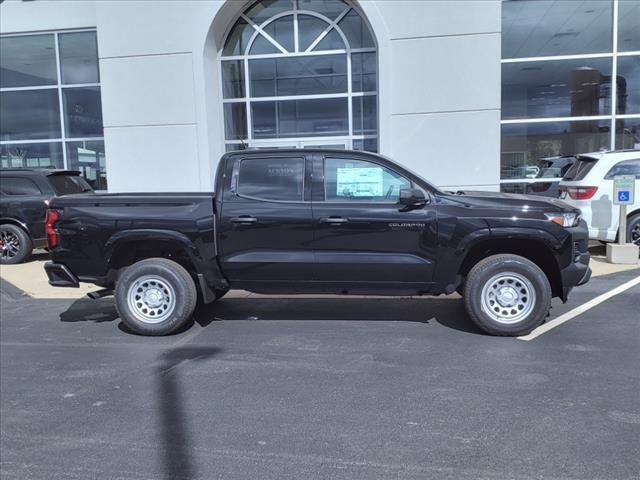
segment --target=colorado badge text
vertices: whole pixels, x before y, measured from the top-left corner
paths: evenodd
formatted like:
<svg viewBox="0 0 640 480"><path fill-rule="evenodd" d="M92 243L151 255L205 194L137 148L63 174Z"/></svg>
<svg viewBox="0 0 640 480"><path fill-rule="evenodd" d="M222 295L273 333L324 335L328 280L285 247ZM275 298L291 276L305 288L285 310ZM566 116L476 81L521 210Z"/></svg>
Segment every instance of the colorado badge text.
<svg viewBox="0 0 640 480"><path fill-rule="evenodd" d="M403 222L401 223L389 223L388 226L393 230L399 230L403 229L414 230L420 230L425 228L425 223L407 222Z"/></svg>

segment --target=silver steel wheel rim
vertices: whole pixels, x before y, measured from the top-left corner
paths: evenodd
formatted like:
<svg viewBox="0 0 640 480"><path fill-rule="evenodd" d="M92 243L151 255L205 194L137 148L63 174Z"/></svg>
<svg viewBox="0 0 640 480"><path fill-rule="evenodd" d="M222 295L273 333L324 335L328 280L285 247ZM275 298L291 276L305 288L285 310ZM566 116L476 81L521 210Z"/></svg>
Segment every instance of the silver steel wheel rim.
<svg viewBox="0 0 640 480"><path fill-rule="evenodd" d="M631 231L630 239L629 240L634 244L640 246L640 221L633 226L633 227Z"/></svg>
<svg viewBox="0 0 640 480"><path fill-rule="evenodd" d="M535 305L535 290L532 283L524 276L518 273L512 272L505 272L494 275L486 282L482 290L482 310L493 320L502 324L514 324L519 322L526 318L532 311Z"/></svg>
<svg viewBox="0 0 640 480"><path fill-rule="evenodd" d="M158 276L152 275L145 275L133 282L129 288L127 296L129 309L137 319L145 323L152 324L156 324L168 319L175 309L176 303L176 298L174 289L167 281Z"/></svg>
<svg viewBox="0 0 640 480"><path fill-rule="evenodd" d="M20 247L20 240L18 236L14 233L9 231L0 231L0 257L4 259L10 259L15 257L19 253Z"/></svg>

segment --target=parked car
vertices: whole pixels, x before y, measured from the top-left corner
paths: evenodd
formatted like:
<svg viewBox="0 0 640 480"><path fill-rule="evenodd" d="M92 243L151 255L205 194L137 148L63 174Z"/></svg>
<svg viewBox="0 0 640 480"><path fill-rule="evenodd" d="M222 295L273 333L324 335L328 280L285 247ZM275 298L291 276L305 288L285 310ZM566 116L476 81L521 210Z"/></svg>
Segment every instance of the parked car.
<svg viewBox="0 0 640 480"><path fill-rule="evenodd" d="M541 161L541 169L534 181L526 184L527 192L529 194L545 196L556 198L559 196L559 184L564 175L575 161L575 156L563 156L546 158Z"/></svg>
<svg viewBox="0 0 640 480"><path fill-rule="evenodd" d="M31 255L33 248L41 248L45 246L45 237L44 222L46 210L51 199L57 196L71 194L91 192L91 188L78 171L46 169L21 169L0 169L0 264L13 264L25 261Z"/></svg>
<svg viewBox="0 0 640 480"><path fill-rule="evenodd" d="M589 227L589 238L606 242L612 242L616 240L619 226L619 206L613 203L613 178L618 175L635 175L635 204L627 206L627 241L640 245L640 150L634 150L617 151L593 153L577 156L577 160L567 172L560 184L560 198L580 210Z"/></svg>
<svg viewBox="0 0 640 480"><path fill-rule="evenodd" d="M51 286L74 287L83 281L105 287L92 297L114 294L119 316L132 331L152 336L171 333L189 321L198 298L206 304L220 298L231 288L274 294L330 293L337 294L418 295L463 294L466 310L481 329L496 335L521 335L540 325L547 316L552 296L566 300L572 288L590 279L587 227L576 209L556 199L485 192L446 193L387 158L373 153L313 149L229 152L222 157L217 170L214 193L161 193L74 195L53 199L46 222L51 260L45 267Z"/></svg>

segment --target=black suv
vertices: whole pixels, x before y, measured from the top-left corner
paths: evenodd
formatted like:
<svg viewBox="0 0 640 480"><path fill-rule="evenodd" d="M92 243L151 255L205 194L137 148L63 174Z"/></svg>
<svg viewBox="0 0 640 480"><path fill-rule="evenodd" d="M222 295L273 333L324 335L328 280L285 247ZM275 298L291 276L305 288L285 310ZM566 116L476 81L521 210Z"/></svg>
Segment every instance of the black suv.
<svg viewBox="0 0 640 480"><path fill-rule="evenodd" d="M47 169L4 169L0 170L0 264L13 264L25 261L31 255L33 248L41 248L46 246L46 235L44 225L45 216L48 205L52 198L58 196L88 192L94 192L90 186L78 171Z"/></svg>

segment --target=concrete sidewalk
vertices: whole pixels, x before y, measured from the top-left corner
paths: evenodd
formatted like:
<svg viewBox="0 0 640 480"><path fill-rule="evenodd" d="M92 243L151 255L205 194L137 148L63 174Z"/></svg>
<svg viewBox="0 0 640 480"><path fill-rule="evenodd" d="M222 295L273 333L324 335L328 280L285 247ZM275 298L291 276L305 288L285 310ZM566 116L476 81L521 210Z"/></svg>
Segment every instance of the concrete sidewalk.
<svg viewBox="0 0 640 480"><path fill-rule="evenodd" d="M56 288L49 285L43 266L48 259L48 255L45 251L34 255L29 262L16 265L0 265L0 276L5 280L24 292L28 296L39 299L71 299L80 298L99 288L93 285L81 284L80 288ZM640 263L636 265L614 265L606 262L606 248L599 243L589 248L592 255L591 265L593 276L597 276L635 269L640 269ZM231 292L226 296L232 298L257 297L262 295L236 290ZM458 294L452 294L450 298L458 298ZM427 297L415 297L419 298L429 298Z"/></svg>
<svg viewBox="0 0 640 480"><path fill-rule="evenodd" d="M44 270L44 263L49 260L49 256L45 251L40 253L35 253L28 262L15 265L0 265L0 275L3 279L19 289L27 295L33 298L50 299L80 298L88 293L97 289L94 285L81 284L80 288L56 288L49 285L47 276Z"/></svg>

